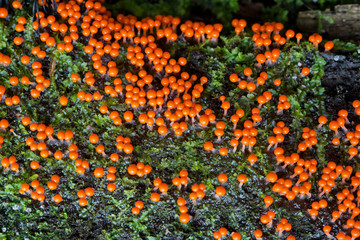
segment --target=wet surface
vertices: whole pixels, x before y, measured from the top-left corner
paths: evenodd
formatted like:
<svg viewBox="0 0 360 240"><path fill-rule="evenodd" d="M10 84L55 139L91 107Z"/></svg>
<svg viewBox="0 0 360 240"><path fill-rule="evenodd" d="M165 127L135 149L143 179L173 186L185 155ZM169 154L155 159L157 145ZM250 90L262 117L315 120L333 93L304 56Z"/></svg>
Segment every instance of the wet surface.
<svg viewBox="0 0 360 240"><path fill-rule="evenodd" d="M349 114L349 119L350 121L354 120L355 115L354 110L352 106L353 101L360 98L360 59L357 58L346 52L341 54L327 54L325 53L321 55L326 59L327 63L325 67L325 73L322 79L322 85L326 91L326 99L325 97L326 104L326 108L329 115L333 117L337 117L337 113L340 109L344 109L348 110Z"/></svg>

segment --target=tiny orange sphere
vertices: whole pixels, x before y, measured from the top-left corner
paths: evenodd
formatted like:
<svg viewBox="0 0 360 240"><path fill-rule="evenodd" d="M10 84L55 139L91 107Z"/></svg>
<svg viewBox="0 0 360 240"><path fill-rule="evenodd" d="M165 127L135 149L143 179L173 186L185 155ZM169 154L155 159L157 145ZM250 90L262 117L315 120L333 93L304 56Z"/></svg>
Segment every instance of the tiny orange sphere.
<svg viewBox="0 0 360 240"><path fill-rule="evenodd" d="M116 187L114 183L109 183L107 186L107 190L111 192L115 191Z"/></svg>
<svg viewBox="0 0 360 240"><path fill-rule="evenodd" d="M152 193L150 198L151 198L152 201L156 203L157 202L160 200L160 195L157 193Z"/></svg>
<svg viewBox="0 0 360 240"><path fill-rule="evenodd" d="M221 197L225 195L226 191L224 187L220 186L219 185L216 189L216 195L219 197Z"/></svg>
<svg viewBox="0 0 360 240"><path fill-rule="evenodd" d="M79 205L83 207L87 205L87 199L83 198L80 198L79 201Z"/></svg>
<svg viewBox="0 0 360 240"><path fill-rule="evenodd" d="M99 138L97 134L91 134L89 137L89 141L94 144L98 142L99 140Z"/></svg>
<svg viewBox="0 0 360 240"><path fill-rule="evenodd" d="M97 167L94 171L94 173L95 177L100 178L104 175L104 171L102 167Z"/></svg>
<svg viewBox="0 0 360 240"><path fill-rule="evenodd" d="M226 174L222 173L218 175L218 180L222 183L223 183L227 182L228 178Z"/></svg>
<svg viewBox="0 0 360 240"><path fill-rule="evenodd" d="M85 189L85 193L87 197L88 195L90 197L94 195L94 189L90 187L89 187Z"/></svg>
<svg viewBox="0 0 360 240"><path fill-rule="evenodd" d="M140 209L136 207L134 207L132 208L132 212L134 215L138 215L140 213Z"/></svg>
<svg viewBox="0 0 360 240"><path fill-rule="evenodd" d="M187 213L182 213L179 218L181 219L179 220L183 223L188 223L190 220L190 215Z"/></svg>
<svg viewBox="0 0 360 240"><path fill-rule="evenodd" d="M59 101L62 106L66 106L68 102L68 100L65 96L61 96L59 100Z"/></svg>
<svg viewBox="0 0 360 240"><path fill-rule="evenodd" d="M306 76L310 73L310 69L308 67L304 67L301 71L301 73L305 76Z"/></svg>
<svg viewBox="0 0 360 240"><path fill-rule="evenodd" d="M62 200L62 196L59 194L55 194L57 195L54 195L53 199L55 203L60 203Z"/></svg>

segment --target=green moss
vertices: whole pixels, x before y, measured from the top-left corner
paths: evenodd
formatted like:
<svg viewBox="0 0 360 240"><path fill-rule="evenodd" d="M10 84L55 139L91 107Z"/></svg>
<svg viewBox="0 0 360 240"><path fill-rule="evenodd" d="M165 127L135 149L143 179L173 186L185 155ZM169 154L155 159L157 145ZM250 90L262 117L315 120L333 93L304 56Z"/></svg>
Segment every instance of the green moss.
<svg viewBox="0 0 360 240"><path fill-rule="evenodd" d="M96 88L103 96L102 101L82 102L77 97L78 91L96 91L84 84L73 83L69 78L72 73L83 74L92 70L91 62L83 52L84 44L76 43L73 52L69 54L47 48L44 43L37 40L34 30L27 30L25 37L26 43L20 48L8 39L17 34L13 29L16 16L9 22L0 20L0 48L2 53L11 55L13 61L8 68L0 66L0 83L7 88L7 94L21 96L21 105L8 107L4 104L0 104L0 118L7 118L15 133L0 132L5 141L0 151L0 158L15 155L20 165L19 174L4 170L0 174L0 221L6 230L0 233L0 239L123 239L211 239L214 231L223 226L231 231L239 231L245 239L251 239L254 229L262 229L267 239L280 239L273 229L268 229L260 223L259 217L267 211L261 207L263 196L272 195L275 201L273 207L277 214L277 219L286 218L293 224L293 233L299 239L321 239L322 235L318 227L306 212L311 203L298 200L289 203L284 197L273 193L270 184L265 182L265 176L272 171L279 171L281 176L288 178L290 174L281 169L276 163L275 155L267 151L268 141L277 122L284 121L291 131L282 147L287 155L297 151L297 145L301 140L302 128L307 127L314 129L317 125L317 118L321 115L327 116L321 79L324 74L326 62L316 49L306 42L300 44L290 43L285 46L277 62L262 69L254 67L255 59L260 50L254 49L250 33L244 33L239 36L223 36L217 45L209 41L201 45L195 45L179 40L168 47L173 56L186 56L188 60L186 71L199 77L207 76L209 80L204 86L202 98L198 100L204 109L209 108L213 109L218 120L226 123L225 133L220 143L214 135L215 125L204 128L189 124L189 129L177 138L170 130L166 137L159 137L156 129L150 131L144 126L131 123L115 126L109 116L100 114L99 107L106 104L110 111L118 111L121 116L128 108L121 97L112 98L104 92L104 86L113 85L111 81L96 74ZM81 159L89 161L91 166L84 176L79 176L75 171L74 163L67 157L59 161L51 157L44 159L36 152L31 152L25 142L26 138L36 136L21 124L21 116L29 116L34 122L52 125L54 132L70 130L75 134L71 142L79 146ZM247 158L250 153L238 151L223 157L216 153L208 153L203 148L205 141L212 141L217 149L223 146L232 149L229 142L234 136L230 119L224 116L219 97L223 94L232 105L229 115L242 108L246 115L238 122L238 128L242 128L244 121L251 118L251 109L258 106L256 98L266 90L272 93L272 100L261 107L261 121L258 127L258 137L253 152L258 158L258 162L250 167ZM12 88L8 81L11 75L31 77L31 68L18 63L19 57L26 53L34 60L30 50L35 46L40 46L56 64L50 87L36 100L29 95L30 87L21 85ZM54 173L61 178L58 190L51 191L46 188L45 194L48 199L42 204L18 193L21 183L38 179L44 187ZM120 154L119 162L113 162L97 153L94 146L88 140L90 133L98 133L107 155L116 151L115 140L118 135L130 137L134 147L133 155ZM238 88L237 84L229 82L229 74L236 73L244 80L243 69L251 66L255 77L265 70L269 76L264 85L259 87L252 93ZM325 153L327 145L332 137L332 133L327 127L320 131L317 146L303 156L307 159L316 158L320 169L326 165ZM107 180L95 178L92 173L97 166L107 167L116 165L116 190L111 193L106 190ZM152 181L159 177L169 185L169 194L156 204L149 201L153 188ZM179 213L176 201L179 196L188 199L189 212L194 217L190 224L179 223ZM146 177L140 178L127 174L127 167L138 162L151 165L153 171ZM191 191L191 185L204 183L207 189L205 198L193 206L187 197ZM187 188L180 191L171 184L172 178L178 175L181 169L187 169L191 180ZM136 73L136 69L129 67L125 56L128 45L121 44L120 55L115 60L120 68L121 79L129 71ZM214 190L219 184L217 177L219 173L226 173L230 179L225 185L228 193L221 199L214 198ZM84 209L78 205L77 190L94 186L96 195L88 199L88 204ZM281 115L276 114L278 99L281 94L286 94L292 107ZM336 48L354 52L358 52L356 44L335 41ZM131 209L137 200L144 200L145 206L138 217L132 214ZM236 12L237 1L211 2L213 6L230 7ZM67 151L67 143L54 142L49 145L52 151L56 150ZM237 179L238 174L247 174L248 182L239 190ZM140 3L132 9L144 15L150 10ZM51 199L57 192L62 194L63 202L57 206ZM311 67L311 75L301 78L300 71L303 66ZM69 97L69 103L65 108L58 103L61 95ZM36 170L30 169L30 161L38 161L42 167ZM180 11L192 2L180 0L181 7L172 11ZM272 82L279 77L283 83L277 88ZM340 151L346 160L347 147L340 147ZM218 13L221 18L227 19L225 10ZM122 1L116 6L127 6L130 2ZM143 110L134 110L135 120ZM312 185L316 186L317 173L311 180ZM165 2L159 12L167 10Z"/></svg>

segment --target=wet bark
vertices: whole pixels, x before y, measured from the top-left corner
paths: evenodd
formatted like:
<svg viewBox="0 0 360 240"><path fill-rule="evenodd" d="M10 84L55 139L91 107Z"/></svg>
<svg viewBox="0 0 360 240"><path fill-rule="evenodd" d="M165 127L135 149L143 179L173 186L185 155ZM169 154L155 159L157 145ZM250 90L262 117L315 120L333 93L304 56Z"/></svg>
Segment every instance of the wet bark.
<svg viewBox="0 0 360 240"><path fill-rule="evenodd" d="M326 10L321 12L317 11L303 11L299 12L297 20L297 27L303 32L319 32L319 27L322 29L322 33L328 34L330 38L336 38L354 40L360 40L360 4L348 4L346 5L336 5L334 11Z"/></svg>

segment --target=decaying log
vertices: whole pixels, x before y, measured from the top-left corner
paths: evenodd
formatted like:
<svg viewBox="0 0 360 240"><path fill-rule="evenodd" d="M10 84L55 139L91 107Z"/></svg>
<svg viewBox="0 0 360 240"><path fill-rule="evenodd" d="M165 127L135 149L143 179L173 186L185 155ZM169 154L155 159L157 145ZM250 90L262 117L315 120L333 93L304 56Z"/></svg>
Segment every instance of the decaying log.
<svg viewBox="0 0 360 240"><path fill-rule="evenodd" d="M360 40L360 4L347 4L345 5L336 5L334 11L326 10L322 12L310 11L303 11L299 12L297 20L297 26L301 31L306 32L318 32L319 21L321 21L323 33L327 33L331 38L336 38L352 40Z"/></svg>

